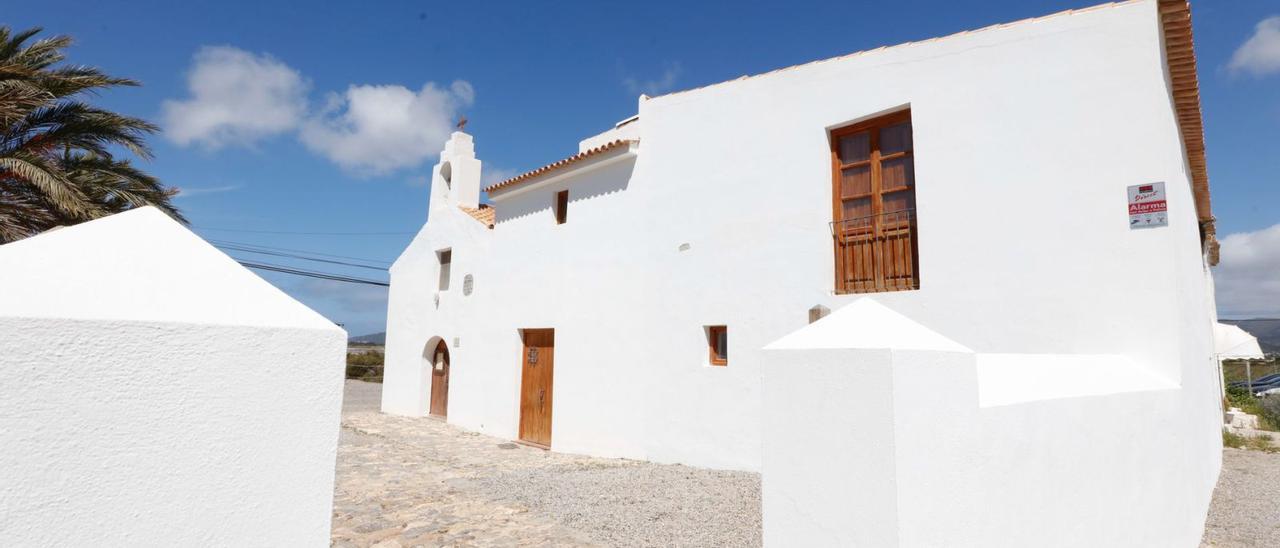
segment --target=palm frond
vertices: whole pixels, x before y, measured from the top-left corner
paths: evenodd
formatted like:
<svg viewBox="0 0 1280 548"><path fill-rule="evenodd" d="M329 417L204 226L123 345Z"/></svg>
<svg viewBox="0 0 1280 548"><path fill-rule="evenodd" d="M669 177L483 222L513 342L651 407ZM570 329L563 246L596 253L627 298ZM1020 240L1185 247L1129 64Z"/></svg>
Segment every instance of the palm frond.
<svg viewBox="0 0 1280 548"><path fill-rule="evenodd" d="M177 192L125 159L112 155L121 149L146 160L152 156L145 139L159 130L157 126L141 119L98 108L80 99L106 88L139 85L136 81L109 75L96 68L78 65L60 65L65 59L64 51L73 41L65 35L30 41L42 31L38 28L17 32L0 25L0 243L22 238L60 224L72 224L137 207L155 206L181 222L187 222L171 201Z"/></svg>

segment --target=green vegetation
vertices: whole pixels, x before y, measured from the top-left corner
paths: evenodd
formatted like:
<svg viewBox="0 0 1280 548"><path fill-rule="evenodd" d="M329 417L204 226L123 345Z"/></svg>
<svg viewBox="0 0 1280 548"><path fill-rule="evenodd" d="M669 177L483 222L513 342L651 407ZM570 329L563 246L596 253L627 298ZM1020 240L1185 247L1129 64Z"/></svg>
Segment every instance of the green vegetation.
<svg viewBox="0 0 1280 548"><path fill-rule="evenodd" d="M348 352L347 357L346 378L378 383L382 383L384 360L384 353L376 351L352 353Z"/></svg>
<svg viewBox="0 0 1280 548"><path fill-rule="evenodd" d="M1223 445L1226 447L1257 450L1269 453L1279 453L1280 449L1272 444L1273 438L1269 435L1263 435L1256 437L1248 437L1223 430Z"/></svg>
<svg viewBox="0 0 1280 548"><path fill-rule="evenodd" d="M116 157L122 150L145 160L152 156L144 139L159 128L143 120L98 108L84 102L87 97L105 89L140 85L134 80L110 76L93 67L64 64L64 51L73 41L67 36L57 36L31 41L42 29L35 28L15 33L8 27L0 26L0 211L0 244L20 239L60 225L70 225L145 205L154 205L179 221L185 221L170 200L178 191L164 186L155 178L132 165L129 159Z"/></svg>
<svg viewBox="0 0 1280 548"><path fill-rule="evenodd" d="M1229 387L1226 391L1229 405L1240 409L1245 412L1259 417L1259 427L1264 430L1273 431L1280 431L1280 397L1275 396L1264 398L1257 398L1245 388L1235 387Z"/></svg>

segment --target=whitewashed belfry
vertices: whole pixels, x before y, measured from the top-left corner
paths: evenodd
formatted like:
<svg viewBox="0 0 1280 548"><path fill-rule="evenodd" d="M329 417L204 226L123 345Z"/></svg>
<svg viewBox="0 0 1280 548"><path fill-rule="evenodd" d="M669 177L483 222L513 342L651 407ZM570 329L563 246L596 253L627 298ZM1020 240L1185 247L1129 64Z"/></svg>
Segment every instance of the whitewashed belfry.
<svg viewBox="0 0 1280 548"><path fill-rule="evenodd" d="M432 202L440 201L448 205L477 209L480 202L480 181L482 162L476 158L472 136L457 130L451 135L440 155L440 160L433 170L431 189Z"/></svg>

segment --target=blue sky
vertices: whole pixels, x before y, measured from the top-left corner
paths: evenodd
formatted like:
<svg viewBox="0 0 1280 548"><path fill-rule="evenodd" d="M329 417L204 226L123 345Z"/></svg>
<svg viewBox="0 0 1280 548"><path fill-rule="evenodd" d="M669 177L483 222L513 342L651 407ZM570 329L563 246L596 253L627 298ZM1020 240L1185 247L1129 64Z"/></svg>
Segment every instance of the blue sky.
<svg viewBox="0 0 1280 548"><path fill-rule="evenodd" d="M577 141L635 113L637 96L697 86L822 58L1092 5L1090 1L1028 0L857 2L646 2L642 3L354 1L293 3L237 0L172 2L59 1L56 10L32 1L6 6L3 24L76 37L70 60L143 81L144 87L109 91L99 99L106 106L160 123L167 131L153 140L156 156L148 169L185 192L178 200L196 231L207 238L392 261L425 219L427 193L424 182L454 115L464 113L490 178L536 167L575 152ZM1280 5L1271 0L1193 1L1214 208L1224 240L1224 264L1219 270L1219 308L1226 317L1280 316L1280 145L1280 18ZM266 278L357 334L383 330L385 289L266 273ZM241 254L262 261L385 279L379 272ZM408 115L387 119L400 106ZM377 234L296 234L292 232Z"/></svg>

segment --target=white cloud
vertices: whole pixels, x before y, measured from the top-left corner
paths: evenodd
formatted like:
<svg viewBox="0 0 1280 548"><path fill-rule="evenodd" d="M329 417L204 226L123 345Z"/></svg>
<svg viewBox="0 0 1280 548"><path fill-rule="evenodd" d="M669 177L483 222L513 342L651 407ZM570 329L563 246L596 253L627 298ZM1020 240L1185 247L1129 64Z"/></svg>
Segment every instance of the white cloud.
<svg viewBox="0 0 1280 548"><path fill-rule="evenodd" d="M481 188L485 188L511 178L519 174L519 172L510 169L486 166L482 168L481 181Z"/></svg>
<svg viewBox="0 0 1280 548"><path fill-rule="evenodd" d="M1220 264L1214 269L1217 302L1220 315L1234 317L1280 317L1280 223L1268 228L1252 232L1231 234L1221 240Z"/></svg>
<svg viewBox="0 0 1280 548"><path fill-rule="evenodd" d="M248 146L265 137L293 130L298 125L306 110L307 82L298 72L267 54L258 55L230 46L206 47L197 51L187 81L190 98L183 100L166 100L161 107L166 137L183 147L195 143L214 149L226 146Z"/></svg>
<svg viewBox="0 0 1280 548"><path fill-rule="evenodd" d="M1256 25L1254 34L1234 52L1228 66L1233 73L1246 72L1256 76L1260 76L1280 72L1280 16L1271 16L1261 21Z"/></svg>
<svg viewBox="0 0 1280 548"><path fill-rule="evenodd" d="M674 88L677 79L682 71L678 63L666 66L661 76L655 79L645 80L641 80L633 76L624 78L623 83L624 87L631 93L636 95L641 94L652 96L658 95Z"/></svg>
<svg viewBox="0 0 1280 548"><path fill-rule="evenodd" d="M417 93L399 85L352 85L343 95L331 94L328 106L320 113L303 124L300 137L311 150L324 156L347 171L362 175L380 175L402 168L418 165L438 152L450 135L459 109L474 103L474 92L470 84L464 81L454 81L447 90L428 82Z"/></svg>

